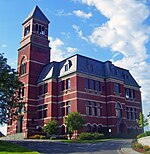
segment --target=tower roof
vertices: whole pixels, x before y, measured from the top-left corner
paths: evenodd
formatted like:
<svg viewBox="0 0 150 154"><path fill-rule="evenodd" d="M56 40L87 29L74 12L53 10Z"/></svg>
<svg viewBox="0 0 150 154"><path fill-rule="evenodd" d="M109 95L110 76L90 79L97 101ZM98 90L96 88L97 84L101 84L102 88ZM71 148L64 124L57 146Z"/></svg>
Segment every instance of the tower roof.
<svg viewBox="0 0 150 154"><path fill-rule="evenodd" d="M37 19L44 22L49 23L50 23L50 22L43 13L38 6L35 6L35 7L27 17L24 21L23 24L32 18Z"/></svg>

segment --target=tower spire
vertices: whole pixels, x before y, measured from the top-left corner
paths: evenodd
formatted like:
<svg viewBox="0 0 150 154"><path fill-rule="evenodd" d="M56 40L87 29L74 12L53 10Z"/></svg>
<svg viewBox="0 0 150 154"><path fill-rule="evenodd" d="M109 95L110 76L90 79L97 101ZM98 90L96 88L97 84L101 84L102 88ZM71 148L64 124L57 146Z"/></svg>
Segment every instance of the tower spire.
<svg viewBox="0 0 150 154"><path fill-rule="evenodd" d="M27 22L32 18L42 21L48 24L50 23L50 22L43 13L38 6L35 6L35 7L29 14L25 20L23 21L23 25Z"/></svg>

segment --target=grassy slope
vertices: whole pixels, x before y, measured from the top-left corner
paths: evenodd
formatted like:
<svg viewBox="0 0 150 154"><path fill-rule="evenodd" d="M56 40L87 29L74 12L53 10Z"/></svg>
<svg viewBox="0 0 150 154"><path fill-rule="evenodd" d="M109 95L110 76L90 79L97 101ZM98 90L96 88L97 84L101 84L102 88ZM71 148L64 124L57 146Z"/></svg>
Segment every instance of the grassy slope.
<svg viewBox="0 0 150 154"><path fill-rule="evenodd" d="M4 141L0 141L0 154L13 154L11 153L16 154L38 154L38 152L34 152L26 148L12 143Z"/></svg>

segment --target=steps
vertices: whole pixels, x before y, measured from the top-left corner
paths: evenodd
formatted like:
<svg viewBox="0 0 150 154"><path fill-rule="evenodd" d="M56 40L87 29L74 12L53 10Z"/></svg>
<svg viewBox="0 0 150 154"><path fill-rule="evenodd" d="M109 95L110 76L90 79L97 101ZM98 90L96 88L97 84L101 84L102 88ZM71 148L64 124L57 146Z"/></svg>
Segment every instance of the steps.
<svg viewBox="0 0 150 154"><path fill-rule="evenodd" d="M23 133L15 133L17 134L13 134L3 137L1 137L0 140L23 140L24 138L24 137Z"/></svg>

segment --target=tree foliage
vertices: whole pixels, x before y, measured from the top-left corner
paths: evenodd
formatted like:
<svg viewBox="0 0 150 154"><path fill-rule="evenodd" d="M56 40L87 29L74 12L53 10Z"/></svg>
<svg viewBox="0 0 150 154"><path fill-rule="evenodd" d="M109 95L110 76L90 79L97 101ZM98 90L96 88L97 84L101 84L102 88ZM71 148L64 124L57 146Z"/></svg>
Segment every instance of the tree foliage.
<svg viewBox="0 0 150 154"><path fill-rule="evenodd" d="M56 120L52 120L50 121L45 125L47 126L44 126L43 130L45 131L43 132L50 134L48 135L52 135L57 134L58 124Z"/></svg>
<svg viewBox="0 0 150 154"><path fill-rule="evenodd" d="M76 130L78 130L82 128L84 123L84 120L79 112L71 112L70 114L69 112L67 119L66 117L66 122L65 120L69 133L71 133Z"/></svg>
<svg viewBox="0 0 150 154"><path fill-rule="evenodd" d="M17 106L18 106L18 103L16 102L19 102L17 97L16 96L16 92L18 88L22 86L22 83L18 81L17 73L14 68L13 70L7 63L7 59L5 58L4 58L3 54L0 53L0 124L2 124L7 123L9 110ZM20 103L19 105L20 106Z"/></svg>
<svg viewBox="0 0 150 154"><path fill-rule="evenodd" d="M141 127L142 128L148 125L148 121L140 111L139 118L140 119L136 119L137 122L140 128Z"/></svg>

